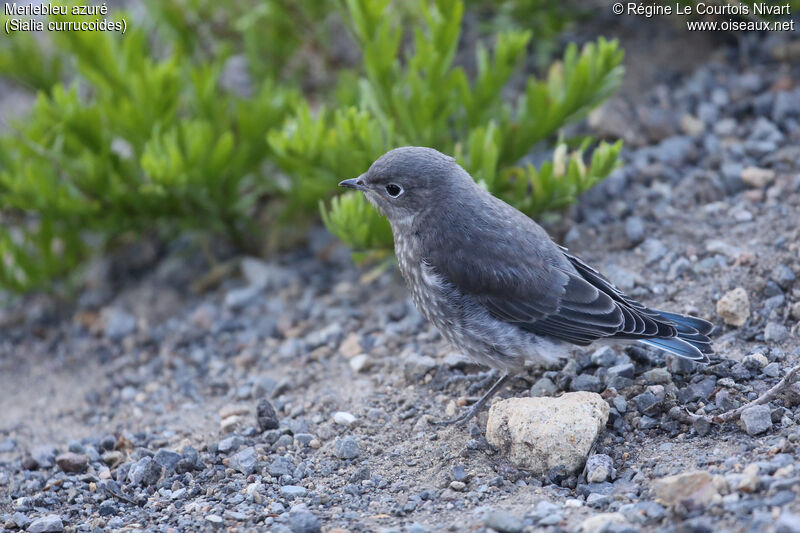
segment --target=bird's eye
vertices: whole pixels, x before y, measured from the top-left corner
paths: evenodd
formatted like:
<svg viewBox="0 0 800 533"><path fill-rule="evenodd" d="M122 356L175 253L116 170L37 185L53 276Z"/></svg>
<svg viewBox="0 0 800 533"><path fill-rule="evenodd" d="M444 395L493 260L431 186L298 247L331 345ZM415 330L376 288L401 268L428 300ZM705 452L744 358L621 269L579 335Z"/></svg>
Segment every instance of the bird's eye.
<svg viewBox="0 0 800 533"><path fill-rule="evenodd" d="M389 195L394 198L398 197L399 195L403 193L403 188L397 184L391 183L386 186L386 190Z"/></svg>

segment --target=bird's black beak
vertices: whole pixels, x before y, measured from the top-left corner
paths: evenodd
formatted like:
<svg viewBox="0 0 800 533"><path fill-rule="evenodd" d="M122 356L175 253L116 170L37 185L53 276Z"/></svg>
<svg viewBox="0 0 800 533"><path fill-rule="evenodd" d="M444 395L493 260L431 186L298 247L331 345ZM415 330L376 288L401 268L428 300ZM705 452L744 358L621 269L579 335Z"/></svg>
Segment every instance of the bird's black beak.
<svg viewBox="0 0 800 533"><path fill-rule="evenodd" d="M356 178L353 178L341 181L338 185L341 187L344 187L362 191L366 189L363 182L363 175Z"/></svg>

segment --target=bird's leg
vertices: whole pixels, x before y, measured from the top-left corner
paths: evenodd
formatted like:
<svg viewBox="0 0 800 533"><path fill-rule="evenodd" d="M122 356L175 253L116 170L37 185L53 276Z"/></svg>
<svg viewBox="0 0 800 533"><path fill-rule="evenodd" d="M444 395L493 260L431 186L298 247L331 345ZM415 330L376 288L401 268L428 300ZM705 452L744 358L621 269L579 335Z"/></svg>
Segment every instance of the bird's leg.
<svg viewBox="0 0 800 533"><path fill-rule="evenodd" d="M434 425L443 426L455 424L458 425L463 425L479 413L485 404L500 390L510 377L509 374L505 374L474 404L473 404L467 412L455 418L448 420L433 422Z"/></svg>

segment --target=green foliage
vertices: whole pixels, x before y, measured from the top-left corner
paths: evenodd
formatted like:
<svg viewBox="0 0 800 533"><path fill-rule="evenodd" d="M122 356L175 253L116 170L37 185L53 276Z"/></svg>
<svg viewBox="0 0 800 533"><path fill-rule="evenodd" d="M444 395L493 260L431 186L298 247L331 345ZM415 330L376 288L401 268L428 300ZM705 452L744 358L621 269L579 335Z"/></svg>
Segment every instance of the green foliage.
<svg viewBox="0 0 800 533"><path fill-rule="evenodd" d="M620 146L600 143L587 166L582 159L587 145L567 156L564 147L556 150L556 161L544 165L538 170L531 165L517 166L520 159L567 124L579 120L613 93L621 81L623 53L615 42L601 39L580 49L574 45L568 46L561 61L552 65L544 79L527 78L522 92L510 101L502 94L524 57L531 35L528 31L508 30L497 33L491 52L480 43L476 49L477 72L471 81L462 67L454 65L454 55L459 42L463 4L455 0L421 1L417 4L422 22L413 31L413 50L401 61L402 30L394 17L387 15L387 0L346 0L354 34L364 54L364 77L360 83L362 106L378 125L388 146L409 145L429 146L456 155L458 162L491 191L530 215L568 205L579 194L607 176L615 167ZM323 208L323 219L331 231L356 249L392 246L385 221L374 216L360 194L348 192L327 211ZM342 167L331 166L316 170L309 164L301 171L310 175L321 172L349 178L367 169L368 163L349 171ZM310 145L335 135L335 125L306 132L319 140L307 140ZM386 151L377 142L367 162ZM328 157L334 158L335 146L329 146ZM298 149L295 157L303 159L306 153ZM378 223L383 229L371 228Z"/></svg>
<svg viewBox="0 0 800 533"><path fill-rule="evenodd" d="M572 45L541 81L533 78L512 83L526 59L533 37L531 30L503 29L488 42L476 44L473 74L461 66L461 24L466 4L459 0L419 0L413 3L382 0L263 0L253 3L230 0L148 0L146 22L129 20L127 34L70 31L39 34L17 33L0 40L0 74L39 93L32 111L0 137L0 287L20 291L42 287L70 273L93 251L140 234L168 236L185 229L220 235L250 253L262 251L267 243L290 240L321 212L324 223L363 258L381 256L391 247L391 233L385 220L357 194L344 194L325 206L339 180L363 173L372 161L396 145L428 145L454 155L486 188L529 213L561 207L612 171L620 146L599 145L584 165L585 145L571 154L557 147L555 160L536 169L519 163L537 145L554 137L565 124L578 120L612 93L620 81L622 53L616 43L600 39L579 49ZM361 54L361 65L343 64L329 44L342 24L349 28Z"/></svg>
<svg viewBox="0 0 800 533"><path fill-rule="evenodd" d="M268 129L279 125L300 100L299 92L265 79L250 98L220 89L223 57L208 63L188 61L179 47L157 60L144 29L131 27L123 38L100 32L53 32L56 46L72 62L79 77L67 87L58 82L39 94L30 116L15 125L10 135L0 139L0 215L13 222L0 229L0 284L18 291L42 285L74 268L87 253L86 239L97 234L109 242L127 232L174 231L180 229L199 229L226 236L243 249L257 248L257 230L253 223L255 202L284 195L286 187L274 180L266 137ZM13 51L2 55L11 63L19 61ZM306 215L314 212L318 191L310 202Z"/></svg>

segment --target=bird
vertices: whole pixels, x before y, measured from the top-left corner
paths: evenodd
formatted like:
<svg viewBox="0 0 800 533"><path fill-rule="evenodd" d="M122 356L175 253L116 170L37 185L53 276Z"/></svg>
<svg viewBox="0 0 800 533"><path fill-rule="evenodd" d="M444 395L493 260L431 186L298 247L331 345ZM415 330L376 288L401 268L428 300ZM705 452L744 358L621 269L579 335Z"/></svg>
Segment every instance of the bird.
<svg viewBox="0 0 800 533"><path fill-rule="evenodd" d="M408 146L391 149L375 161L363 175L339 182L340 186L358 191L389 220L398 266L418 310L457 349L476 362L501 371L501 378L462 415L438 423L462 425L473 418L509 379L522 371L527 360L540 365L553 364L568 357L574 347L597 343L642 343L696 362L707 363L713 351L709 335L714 325L700 318L650 308L627 296L600 272L552 240L544 229L528 216L485 190L455 159L432 148Z"/></svg>

